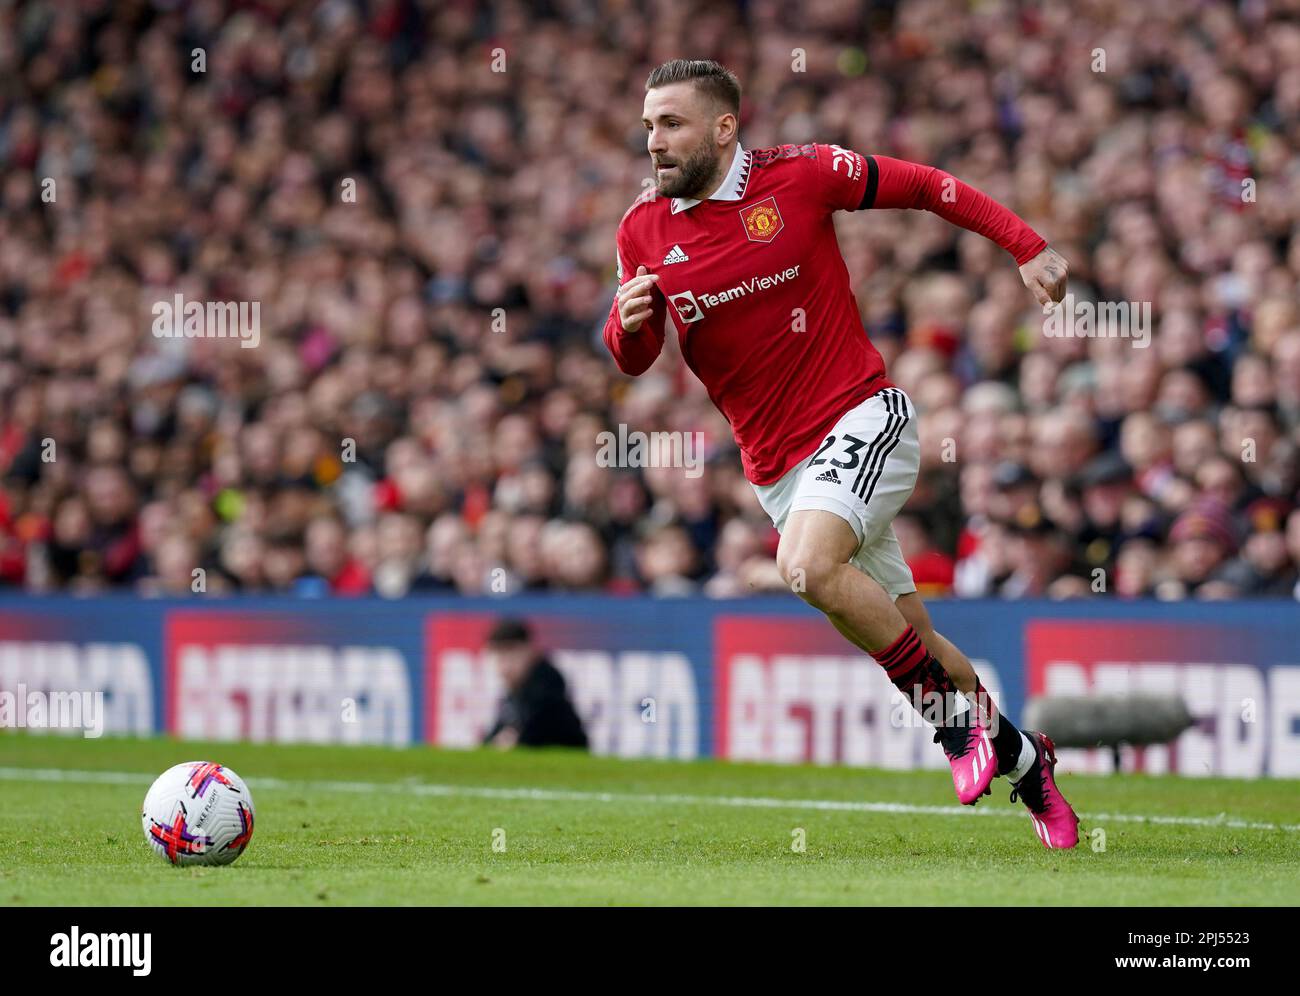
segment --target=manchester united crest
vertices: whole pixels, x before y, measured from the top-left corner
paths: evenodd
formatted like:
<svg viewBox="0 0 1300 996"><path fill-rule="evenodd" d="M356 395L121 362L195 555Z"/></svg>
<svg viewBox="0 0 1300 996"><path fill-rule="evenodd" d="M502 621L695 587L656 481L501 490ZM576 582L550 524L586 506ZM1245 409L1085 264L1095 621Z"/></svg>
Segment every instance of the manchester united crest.
<svg viewBox="0 0 1300 996"><path fill-rule="evenodd" d="M784 226L774 197L769 197L757 203L741 209L739 212L749 241L767 243L771 242Z"/></svg>

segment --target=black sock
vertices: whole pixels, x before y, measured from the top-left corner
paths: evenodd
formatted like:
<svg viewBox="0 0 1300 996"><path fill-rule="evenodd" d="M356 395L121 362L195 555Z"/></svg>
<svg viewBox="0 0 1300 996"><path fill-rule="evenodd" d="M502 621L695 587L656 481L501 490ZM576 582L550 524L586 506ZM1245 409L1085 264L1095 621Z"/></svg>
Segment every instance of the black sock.
<svg viewBox="0 0 1300 996"><path fill-rule="evenodd" d="M976 702L987 722L996 728L996 732L991 738L998 765L998 774L1005 774L1012 771L1018 765L1022 744L1021 733L1013 723L999 712L977 677L976 682Z"/></svg>

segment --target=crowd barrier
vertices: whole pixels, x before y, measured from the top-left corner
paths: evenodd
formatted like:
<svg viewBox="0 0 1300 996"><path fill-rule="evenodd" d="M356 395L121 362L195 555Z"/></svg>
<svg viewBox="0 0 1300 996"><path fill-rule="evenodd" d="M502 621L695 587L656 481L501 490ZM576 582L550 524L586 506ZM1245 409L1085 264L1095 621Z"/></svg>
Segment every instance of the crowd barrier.
<svg viewBox="0 0 1300 996"><path fill-rule="evenodd" d="M591 596L485 598L148 600L115 597L0 597L0 693L17 690L102 692L104 732L224 740L474 746L489 726L503 689L481 646L487 629L501 615L525 616L565 677L596 752L613 755L862 765L899 769L944 766L943 754L874 662L845 642L820 615L792 596L721 601ZM1017 720L1028 695L1149 692L1182 694L1197 723L1171 745L1122 750L1122 769L1195 776L1300 777L1300 604L1282 601L1229 603L935 601L929 605L937 628L969 654L1003 712ZM1104 772L1114 767L1110 750L1062 750L1064 770Z"/></svg>

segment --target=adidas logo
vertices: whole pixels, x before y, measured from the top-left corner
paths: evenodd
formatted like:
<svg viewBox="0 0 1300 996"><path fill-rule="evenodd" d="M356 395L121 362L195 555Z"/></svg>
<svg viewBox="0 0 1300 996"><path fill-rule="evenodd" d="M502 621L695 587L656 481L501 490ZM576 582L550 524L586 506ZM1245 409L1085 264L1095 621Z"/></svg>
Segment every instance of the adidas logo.
<svg viewBox="0 0 1300 996"><path fill-rule="evenodd" d="M842 483L834 469L829 469L815 478L815 482L826 482L838 484Z"/></svg>
<svg viewBox="0 0 1300 996"><path fill-rule="evenodd" d="M688 261L689 257L684 252L679 245L674 245L663 259L662 265L668 265Z"/></svg>

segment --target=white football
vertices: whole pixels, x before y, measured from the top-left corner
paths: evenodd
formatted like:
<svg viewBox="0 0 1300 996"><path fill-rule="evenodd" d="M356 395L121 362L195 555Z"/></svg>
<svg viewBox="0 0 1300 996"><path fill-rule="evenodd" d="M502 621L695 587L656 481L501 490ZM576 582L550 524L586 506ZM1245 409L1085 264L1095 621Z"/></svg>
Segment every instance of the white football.
<svg viewBox="0 0 1300 996"><path fill-rule="evenodd" d="M142 824L146 840L160 856L176 865L224 865L233 862L248 847L254 828L254 805L247 786L233 770L212 762L192 761L176 765L164 772L152 785L143 802Z"/></svg>

